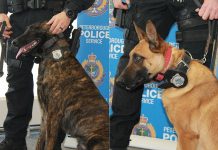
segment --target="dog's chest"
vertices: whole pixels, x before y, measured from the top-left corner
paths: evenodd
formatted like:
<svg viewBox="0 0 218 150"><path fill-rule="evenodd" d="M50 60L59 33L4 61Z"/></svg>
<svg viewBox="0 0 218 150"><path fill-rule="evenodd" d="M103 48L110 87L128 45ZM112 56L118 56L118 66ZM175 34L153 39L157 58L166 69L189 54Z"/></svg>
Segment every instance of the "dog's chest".
<svg viewBox="0 0 218 150"><path fill-rule="evenodd" d="M61 98L61 94L66 93L68 93L63 96L70 96L71 93L72 95L74 90L79 91L77 90L83 89L83 87L91 86L90 88L94 86L94 84L92 85L91 79L87 76L84 70L77 60L70 57L68 59L68 57L62 61L57 62L50 60L45 60L39 64L38 79L37 86L38 84L38 94L41 95L49 97L47 98L53 97L55 94L57 98L59 95Z"/></svg>
<svg viewBox="0 0 218 150"><path fill-rule="evenodd" d="M197 128L198 123L197 123L199 118L198 115L198 110L197 110L188 103L187 102L188 100L172 98L170 98L165 95L164 97L163 95L163 103L168 117L174 126L174 127L178 134L178 132L183 132L190 136L196 136L198 131Z"/></svg>

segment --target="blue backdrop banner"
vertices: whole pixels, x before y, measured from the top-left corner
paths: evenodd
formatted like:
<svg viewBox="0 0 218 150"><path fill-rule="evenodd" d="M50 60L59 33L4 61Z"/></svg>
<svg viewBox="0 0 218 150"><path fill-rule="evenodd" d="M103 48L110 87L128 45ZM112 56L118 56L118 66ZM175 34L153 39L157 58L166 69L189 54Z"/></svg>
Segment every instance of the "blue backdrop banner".
<svg viewBox="0 0 218 150"><path fill-rule="evenodd" d="M100 91L104 98L108 100L109 90L108 92L109 86L109 43L109 24L108 20L109 16L108 6L109 2L108 0L96 0L93 6L87 10L81 13L78 17L78 27L82 28L82 34L80 40L80 48L77 57L83 66L86 71L93 80Z"/></svg>

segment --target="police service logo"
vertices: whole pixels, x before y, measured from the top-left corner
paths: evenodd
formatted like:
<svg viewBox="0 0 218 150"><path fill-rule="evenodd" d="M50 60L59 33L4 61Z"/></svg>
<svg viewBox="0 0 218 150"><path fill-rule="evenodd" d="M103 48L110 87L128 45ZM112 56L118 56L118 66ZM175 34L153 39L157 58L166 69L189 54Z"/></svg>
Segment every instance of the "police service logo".
<svg viewBox="0 0 218 150"><path fill-rule="evenodd" d="M148 123L148 118L143 116L141 116L140 119L140 123L135 126L133 130L133 134L132 132L133 135L146 136L155 138L156 137L156 133L154 128L151 123Z"/></svg>
<svg viewBox="0 0 218 150"><path fill-rule="evenodd" d="M99 16L103 14L107 11L108 5L108 1L110 0L95 0L94 4L89 9L85 11L86 14L90 16Z"/></svg>
<svg viewBox="0 0 218 150"><path fill-rule="evenodd" d="M85 60L82 64L83 67L89 75L94 82L96 86L99 86L103 81L104 76L105 78L104 71L103 67L100 61L95 59L97 58L97 56L93 54L89 55L88 56L88 60Z"/></svg>

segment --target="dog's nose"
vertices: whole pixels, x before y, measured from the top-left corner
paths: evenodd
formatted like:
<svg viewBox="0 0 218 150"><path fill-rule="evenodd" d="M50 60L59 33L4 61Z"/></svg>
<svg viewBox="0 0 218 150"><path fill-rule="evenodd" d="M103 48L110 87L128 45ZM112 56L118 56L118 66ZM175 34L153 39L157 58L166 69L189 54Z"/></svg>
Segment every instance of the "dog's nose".
<svg viewBox="0 0 218 150"><path fill-rule="evenodd" d="M117 85L119 85L121 87L125 88L127 90L131 90L135 88L136 86L137 85L133 82L130 82L128 78L125 78L121 76L123 75L119 76L116 80Z"/></svg>
<svg viewBox="0 0 218 150"><path fill-rule="evenodd" d="M13 46L17 46L17 42L18 44L17 40L13 40L12 43Z"/></svg>
<svg viewBox="0 0 218 150"><path fill-rule="evenodd" d="M116 79L116 83L122 86L126 85L125 84L125 79L121 76L120 76Z"/></svg>

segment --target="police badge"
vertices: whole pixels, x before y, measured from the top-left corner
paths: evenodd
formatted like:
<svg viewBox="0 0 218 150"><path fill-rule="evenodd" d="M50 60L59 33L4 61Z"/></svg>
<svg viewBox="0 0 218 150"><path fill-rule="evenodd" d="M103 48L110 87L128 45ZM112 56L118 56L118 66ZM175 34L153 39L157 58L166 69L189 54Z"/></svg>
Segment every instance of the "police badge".
<svg viewBox="0 0 218 150"><path fill-rule="evenodd" d="M178 73L176 74L171 78L170 82L177 87L182 87L180 86L184 85L185 81L184 77L183 77Z"/></svg>
<svg viewBox="0 0 218 150"><path fill-rule="evenodd" d="M62 58L62 54L61 50L55 50L53 51L52 52L53 58L56 60L60 60L58 59Z"/></svg>

